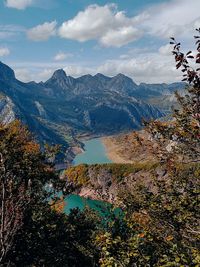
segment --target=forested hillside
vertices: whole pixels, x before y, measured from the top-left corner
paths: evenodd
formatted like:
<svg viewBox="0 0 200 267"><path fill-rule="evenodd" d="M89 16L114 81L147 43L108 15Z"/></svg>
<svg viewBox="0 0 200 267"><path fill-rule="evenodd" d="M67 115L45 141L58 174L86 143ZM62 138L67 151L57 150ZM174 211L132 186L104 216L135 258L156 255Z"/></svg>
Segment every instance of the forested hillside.
<svg viewBox="0 0 200 267"><path fill-rule="evenodd" d="M143 137L135 132L132 136L136 144L132 155L133 163L126 164L84 165L69 168L62 175L62 180L55 171L52 161L59 147L44 146L42 150L40 145L35 142L31 133L18 121L0 125L0 266L49 267L74 267L78 266L83 267L97 266L104 267L132 267L137 266L145 267L149 266L162 267L173 266L196 267L200 266L200 252L199 248L200 224L199 200L200 190L200 69L198 65L200 61L200 29L197 29L197 51L193 56L191 51L185 54L181 50L181 45L171 38L177 69L181 69L184 75L184 80L188 85L186 94L182 95L176 93L178 108L173 110L172 119L166 122L155 120L144 122L147 134ZM64 213L64 196L73 193L80 193L85 189L90 190L92 197L111 203L103 216L87 208L82 211L74 209L68 215ZM22 84L15 80L17 95L13 88L9 87L12 96L17 99L19 95L24 93ZM144 160L133 160L141 150L143 154L147 151L151 156ZM13 78L13 72L8 69L3 78L9 80ZM6 98L7 104L12 106L11 102ZM131 159L131 147L128 152ZM194 61L192 69L190 60ZM131 142L129 135L126 141ZM37 104L41 112L41 106Z"/></svg>

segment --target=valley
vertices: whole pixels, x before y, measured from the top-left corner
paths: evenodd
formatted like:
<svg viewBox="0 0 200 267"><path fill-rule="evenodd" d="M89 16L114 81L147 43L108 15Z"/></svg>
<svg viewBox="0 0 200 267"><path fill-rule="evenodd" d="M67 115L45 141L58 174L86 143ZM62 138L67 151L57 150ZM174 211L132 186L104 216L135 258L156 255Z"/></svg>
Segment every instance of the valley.
<svg viewBox="0 0 200 267"><path fill-rule="evenodd" d="M0 118L2 122L7 123L17 118L27 125L37 140L42 144L47 143L53 145L58 143L62 147L60 155L57 159L57 163L65 162L70 164L76 155L83 149L83 144L81 140L85 137L89 138L113 135L134 130L140 129L142 125L142 119L158 118L164 116L166 111L166 106L163 110L159 99L167 96L171 96L176 89L181 90L185 87L183 83L165 84L143 84L138 85L131 79L123 74L119 74L113 77L108 77L101 74L91 75L87 75L77 78L70 77L61 69L55 71L51 78L44 82L37 83L33 82L24 83L16 79L14 71L8 66L0 62ZM169 100L167 106L171 103Z"/></svg>
<svg viewBox="0 0 200 267"><path fill-rule="evenodd" d="M200 267L200 91L200 0L149 0L105 1L75 0L0 0L0 267Z"/></svg>
<svg viewBox="0 0 200 267"><path fill-rule="evenodd" d="M108 167L115 168L115 163L124 164L133 164L135 160L142 161L147 155L147 151L138 151L134 144L133 139L132 131L141 129L143 119L147 120L159 118L167 114L169 111L170 104L174 104L172 96L175 90L183 90L184 83L164 84L146 84L142 83L138 85L131 79L123 74L119 74L113 77L108 77L99 73L93 76L88 74L78 78L69 77L62 69L55 71L51 78L44 82L37 83L35 82L24 83L16 79L14 71L8 66L0 62L0 119L2 123L7 124L16 119L20 119L31 131L37 140L43 145L46 143L53 145L57 144L61 145L61 152L55 160L56 166L56 170L62 170L72 165L87 164L92 166L95 164L108 164ZM81 196L71 195L65 200L67 213L74 206L81 208L88 204L94 208L94 203L86 198L100 199L91 188L84 187L77 193Z"/></svg>

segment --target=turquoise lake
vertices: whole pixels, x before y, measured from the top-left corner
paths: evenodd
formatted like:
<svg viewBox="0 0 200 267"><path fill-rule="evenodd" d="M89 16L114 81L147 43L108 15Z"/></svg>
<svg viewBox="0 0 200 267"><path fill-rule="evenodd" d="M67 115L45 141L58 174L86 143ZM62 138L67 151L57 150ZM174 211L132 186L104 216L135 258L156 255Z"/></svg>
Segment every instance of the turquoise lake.
<svg viewBox="0 0 200 267"><path fill-rule="evenodd" d="M102 142L101 138L96 138L84 142L84 152L76 156L73 163L75 166L81 164L95 164L112 163L112 161L107 157L105 148ZM73 194L66 197L65 202L65 211L67 214L71 211L69 210L77 207L81 210L82 210L87 206L98 211L102 214L102 209L105 209L106 206L104 202L100 201L97 201L81 197Z"/></svg>
<svg viewBox="0 0 200 267"><path fill-rule="evenodd" d="M93 200L81 197L77 195L72 195L74 194L70 195L65 199L65 203L64 212L67 214L69 214L71 209L78 208L81 210L83 210L86 206L99 212L100 215L104 215L102 214L106 212L106 211L111 205L106 203L102 201Z"/></svg>
<svg viewBox="0 0 200 267"><path fill-rule="evenodd" d="M74 160L74 165L78 165L83 163L88 164L96 164L111 163L112 161L107 157L105 148L101 138L96 138L84 142L84 152L76 156Z"/></svg>

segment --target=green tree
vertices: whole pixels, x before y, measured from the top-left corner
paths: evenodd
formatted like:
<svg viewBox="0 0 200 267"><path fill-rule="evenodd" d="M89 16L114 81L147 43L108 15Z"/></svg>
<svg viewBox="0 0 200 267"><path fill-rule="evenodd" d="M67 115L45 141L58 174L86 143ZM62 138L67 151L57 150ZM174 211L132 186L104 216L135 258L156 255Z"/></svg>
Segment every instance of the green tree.
<svg viewBox="0 0 200 267"><path fill-rule="evenodd" d="M197 65L200 64L200 29L196 29L198 34L195 38L197 47L194 56L190 50L185 55L181 50L181 44L179 43L172 37L170 42L173 46L173 50L172 52L175 57L176 64L176 68L181 70L183 73L183 80L181 81L187 82L186 93L182 95L176 91L176 96L179 108L173 110L172 120L166 123L158 121L154 121L150 123L147 123L147 130L160 145L160 151L158 151L163 159L169 158L172 160L174 157L177 161L177 157L183 162L200 161L200 67Z"/></svg>
<svg viewBox="0 0 200 267"><path fill-rule="evenodd" d="M34 204L39 200L42 201L45 197L44 185L51 182L55 183L57 179L51 167L44 162L44 157L40 151L39 145L34 142L30 134L25 127L24 127L17 121L16 121L7 126L1 125L0 128L0 181L1 195L0 199L1 203L0 216L1 219L0 224L0 263L3 263L9 250L11 249L14 236L18 230L22 227L24 215L28 206Z"/></svg>
<svg viewBox="0 0 200 267"><path fill-rule="evenodd" d="M82 212L77 209L72 210L68 216L62 213L58 213L50 208L48 204L41 204L38 210L34 210L32 209L27 212L24 219L24 226L16 235L12 249L7 257L18 267L25 266L29 267L33 266L44 267L61 267L59 266L68 267L74 266L79 267L86 266L90 267L97 266L98 260L98 252L93 241L99 226L99 220L93 212L86 210Z"/></svg>
<svg viewBox="0 0 200 267"><path fill-rule="evenodd" d="M166 122L160 121L153 121L147 124L146 129L152 138L152 141L158 144L158 155L160 159L160 166L149 173L149 177L154 185L154 192L146 185L138 181L130 191L125 187L119 194L125 216L121 222L121 228L117 227L117 232L115 224L111 224L110 229L97 237L97 243L101 250L100 266L104 267L113 266L125 266L129 267L136 266L156 266L160 267L175 266L181 267L200 266L200 252L199 243L200 231L199 227L200 219L199 205L200 185L200 87L200 67L192 68L189 63L189 60L195 60L196 64L200 64L200 35L196 36L197 52L195 56L191 55L191 51L185 54L180 51L180 45L173 37L171 42L174 46L172 52L175 57L177 69L181 68L183 75L183 81L188 81L187 92L184 96L176 92L179 108L174 110L172 119ZM196 31L200 34L200 28ZM164 173L160 177L158 173Z"/></svg>
<svg viewBox="0 0 200 267"><path fill-rule="evenodd" d="M32 136L26 128L18 120L8 125L0 125L0 200L1 204L0 211L0 266L95 266L96 258L98 254L93 243L93 237L98 229L98 218L92 213L88 211L81 212L75 209L68 217L61 210L57 211L55 203L60 199L56 194L62 190L66 192L66 182L62 181L55 172L50 160L45 155L52 157L53 150L51 149L44 153L42 153L39 145L34 141ZM47 190L47 185L51 185L51 190Z"/></svg>

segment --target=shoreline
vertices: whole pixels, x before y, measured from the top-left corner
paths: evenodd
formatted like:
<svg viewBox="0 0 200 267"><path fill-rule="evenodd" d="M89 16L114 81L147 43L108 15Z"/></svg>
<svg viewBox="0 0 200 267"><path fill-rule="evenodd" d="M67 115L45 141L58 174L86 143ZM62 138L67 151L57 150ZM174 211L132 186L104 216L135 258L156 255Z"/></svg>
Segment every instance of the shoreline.
<svg viewBox="0 0 200 267"><path fill-rule="evenodd" d="M93 135L89 135L85 136L82 136L78 139L82 146L78 146L70 147L68 151L71 155L71 156L67 161L60 163L56 164L56 170L62 170L67 168L67 167L74 166L74 160L78 154L79 155L85 153L85 146L84 142L86 142L93 139L100 139L105 150L105 154L109 160L113 163L117 163L128 164L135 162L133 160L129 160L124 157L120 150L121 149L120 145L117 145L114 140L115 136L117 136L118 135L103 136ZM65 168L63 167L65 164L66 166Z"/></svg>
<svg viewBox="0 0 200 267"><path fill-rule="evenodd" d="M114 138L114 136L106 136L101 138L103 145L104 145L107 157L114 163L119 163L126 164L133 163L133 161L132 160L128 160L123 157L123 155L120 155L119 149L121 148L113 142L112 138Z"/></svg>

